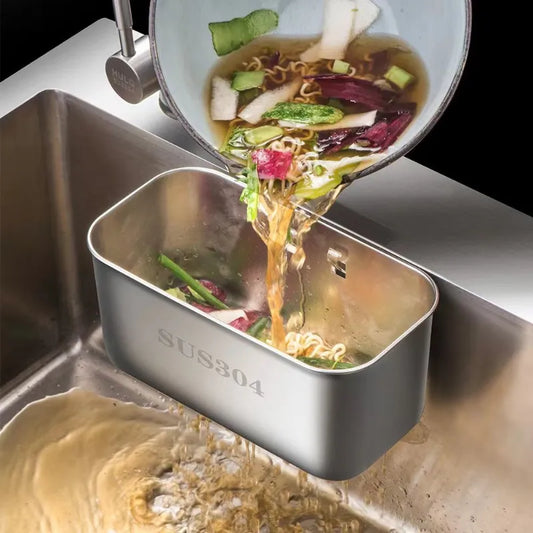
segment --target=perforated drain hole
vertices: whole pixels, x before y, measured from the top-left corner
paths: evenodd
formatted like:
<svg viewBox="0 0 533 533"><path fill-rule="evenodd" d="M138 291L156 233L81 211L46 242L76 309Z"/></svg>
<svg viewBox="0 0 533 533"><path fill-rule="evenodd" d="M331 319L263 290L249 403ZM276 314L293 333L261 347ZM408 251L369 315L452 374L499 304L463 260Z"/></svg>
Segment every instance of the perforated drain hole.
<svg viewBox="0 0 533 533"><path fill-rule="evenodd" d="M331 266L332 272L345 280L347 273L347 252L339 246L334 248L329 248L327 254L327 259Z"/></svg>

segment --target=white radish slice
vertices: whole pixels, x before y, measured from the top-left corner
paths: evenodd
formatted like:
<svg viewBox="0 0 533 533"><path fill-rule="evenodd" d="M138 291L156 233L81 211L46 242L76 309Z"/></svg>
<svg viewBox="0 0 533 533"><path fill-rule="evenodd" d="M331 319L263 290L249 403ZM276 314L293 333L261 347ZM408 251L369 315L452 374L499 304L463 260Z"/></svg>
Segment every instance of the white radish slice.
<svg viewBox="0 0 533 533"><path fill-rule="evenodd" d="M313 45L309 48L300 54L300 59L305 62L315 62L321 59L320 53L321 49L321 44L319 40L318 42Z"/></svg>
<svg viewBox="0 0 533 533"><path fill-rule="evenodd" d="M241 309L226 309L224 310L216 310L209 313L210 317L214 317L227 324L229 324L235 320L241 318L248 319L247 315L245 311Z"/></svg>
<svg viewBox="0 0 533 533"><path fill-rule="evenodd" d="M370 0L355 0L355 14L353 22L351 37L352 40L369 28L377 18L380 12L380 8Z"/></svg>
<svg viewBox="0 0 533 533"><path fill-rule="evenodd" d="M380 14L380 8L370 0L353 0L353 8L354 12L350 38L350 42L370 27ZM307 62L313 62L317 61L323 57L321 54L321 40L316 43L306 50L300 55L300 60Z"/></svg>
<svg viewBox="0 0 533 533"><path fill-rule="evenodd" d="M233 120L236 116L238 104L239 92L231 88L231 82L219 76L215 76L212 80L211 105L211 118L214 120Z"/></svg>
<svg viewBox="0 0 533 533"><path fill-rule="evenodd" d="M368 112L346 115L339 121L333 124L319 124L311 125L295 122L282 120L278 121L278 125L283 128L295 128L316 131L323 131L348 128L354 128L368 126L372 126L375 122L377 111L373 110Z"/></svg>
<svg viewBox="0 0 533 533"><path fill-rule="evenodd" d="M347 47L351 39L354 16L356 14L354 0L326 0L324 15L324 23L322 37L320 41L320 57L326 59L344 59Z"/></svg>
<svg viewBox="0 0 533 533"><path fill-rule="evenodd" d="M278 103L287 101L294 97L300 87L302 82L301 78L296 78L296 79L280 86L275 89L266 91L257 97L245 107L241 111L238 116L249 123L254 124L258 123L261 119L263 114L274 107Z"/></svg>

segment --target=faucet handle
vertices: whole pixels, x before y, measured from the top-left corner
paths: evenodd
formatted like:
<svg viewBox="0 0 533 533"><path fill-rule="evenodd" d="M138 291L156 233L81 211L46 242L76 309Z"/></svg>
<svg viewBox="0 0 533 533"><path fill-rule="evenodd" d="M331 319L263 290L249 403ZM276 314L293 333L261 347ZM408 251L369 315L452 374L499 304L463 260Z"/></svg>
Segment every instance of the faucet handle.
<svg viewBox="0 0 533 533"><path fill-rule="evenodd" d="M159 86L152 62L149 37L145 35L134 41L133 34L131 8L129 0L113 0L113 5L121 49L107 59L105 66L107 78L116 93L126 101L133 104L138 103L158 90Z"/></svg>

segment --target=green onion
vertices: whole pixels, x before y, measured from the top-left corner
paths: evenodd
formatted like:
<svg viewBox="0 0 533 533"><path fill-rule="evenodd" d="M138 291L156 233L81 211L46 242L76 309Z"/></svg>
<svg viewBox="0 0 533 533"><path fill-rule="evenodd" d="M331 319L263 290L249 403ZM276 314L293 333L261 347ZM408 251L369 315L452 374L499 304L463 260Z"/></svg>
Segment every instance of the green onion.
<svg viewBox="0 0 533 533"><path fill-rule="evenodd" d="M197 293L210 305L218 309L229 309L229 307L213 295L209 290L196 280L182 268L164 254L160 253L158 256L158 262L164 267L170 270L175 276L186 284L189 288Z"/></svg>
<svg viewBox="0 0 533 533"><path fill-rule="evenodd" d="M255 321L246 331L246 333L256 338L258 338L270 322L270 317L261 317Z"/></svg>
<svg viewBox="0 0 533 533"><path fill-rule="evenodd" d="M206 304L207 303L205 299L193 289L190 286L189 288L191 299L192 299L198 303L202 304Z"/></svg>
<svg viewBox="0 0 533 533"><path fill-rule="evenodd" d="M351 65L347 62L337 59L335 59L333 64L332 67L332 72L340 74L344 74L348 73L349 70Z"/></svg>
<svg viewBox="0 0 533 533"><path fill-rule="evenodd" d="M384 78L403 90L410 84L414 82L416 78L411 74L400 67L393 65L387 70L388 71L384 74Z"/></svg>
<svg viewBox="0 0 533 533"><path fill-rule="evenodd" d="M319 165L315 165L314 170L313 168L314 173L316 176L320 176L325 172L325 168L323 166Z"/></svg>
<svg viewBox="0 0 533 533"><path fill-rule="evenodd" d="M246 179L246 186L241 193L240 200L241 201L247 204L247 221L252 222L257 218L259 202L259 181L256 164L252 162L251 158L249 158Z"/></svg>
<svg viewBox="0 0 533 533"><path fill-rule="evenodd" d="M318 358L302 357L297 357L297 359L303 362L312 366L320 368L333 369L344 369L353 368L356 366L351 363Z"/></svg>

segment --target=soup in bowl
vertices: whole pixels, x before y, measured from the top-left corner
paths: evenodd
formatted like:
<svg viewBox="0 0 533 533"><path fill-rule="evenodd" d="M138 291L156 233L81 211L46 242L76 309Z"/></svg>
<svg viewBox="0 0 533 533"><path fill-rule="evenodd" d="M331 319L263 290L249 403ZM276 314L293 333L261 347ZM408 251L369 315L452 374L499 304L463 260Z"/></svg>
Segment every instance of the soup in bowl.
<svg viewBox="0 0 533 533"><path fill-rule="evenodd" d="M166 102L196 140L231 169L239 168L240 162L223 150L228 124L218 119L214 120L210 108L213 90L213 78L218 72L225 81L232 81L233 73L252 67L244 64L268 51L285 53L287 57L303 59L308 65L321 60L326 63L318 72L363 78L369 74L358 60L384 50L395 50L386 67L399 67L402 71L394 70L384 79L395 92L407 81L409 96L402 99L416 102L417 106L404 130L386 146L384 153L372 160L372 164L362 164L353 169L352 175L363 176L386 165L405 153L424 137L441 115L452 97L460 78L468 50L470 31L470 0L437 0L430 2L411 0L396 2L385 0L257 0L252 2L240 0L194 2L189 0L152 0L150 17L150 34L156 71ZM341 79L322 83L323 102L332 94L346 94ZM322 53L301 55L316 43L323 44ZM254 93L237 85L240 107L237 111L242 111L242 92L248 91L247 97ZM221 107L231 112L232 103L222 99ZM224 49L224 39L236 42L237 46ZM340 62L334 72L327 60ZM267 75L265 85L256 89L267 91L269 80ZM245 77L243 87L255 83ZM351 114L352 109L341 109L344 115ZM348 63L351 67L346 71L341 63ZM254 31L248 31L247 20ZM381 71L378 76L384 76L388 71ZM375 105L366 107L370 111L375 109ZM217 38L221 47L217 50Z"/></svg>

